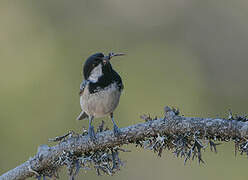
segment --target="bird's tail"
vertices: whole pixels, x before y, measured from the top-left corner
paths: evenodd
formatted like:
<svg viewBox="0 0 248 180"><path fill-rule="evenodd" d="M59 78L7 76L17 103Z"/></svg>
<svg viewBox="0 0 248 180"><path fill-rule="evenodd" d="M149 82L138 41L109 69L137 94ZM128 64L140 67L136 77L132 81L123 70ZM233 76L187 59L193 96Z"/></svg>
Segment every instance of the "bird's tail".
<svg viewBox="0 0 248 180"><path fill-rule="evenodd" d="M82 120L88 117L88 115L83 111L81 111L81 112L77 118L77 120Z"/></svg>

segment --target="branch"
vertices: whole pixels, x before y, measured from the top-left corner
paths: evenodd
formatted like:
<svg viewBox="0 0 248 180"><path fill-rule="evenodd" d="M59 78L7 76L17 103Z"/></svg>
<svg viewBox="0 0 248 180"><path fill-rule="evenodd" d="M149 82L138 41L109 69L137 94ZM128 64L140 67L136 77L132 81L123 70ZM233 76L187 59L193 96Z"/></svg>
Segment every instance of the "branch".
<svg viewBox="0 0 248 180"><path fill-rule="evenodd" d="M162 148L175 149L174 153L178 156L185 156L185 163L191 156L192 151L193 153L193 159L197 151L199 162L202 162L200 151L202 147L201 143L199 139L217 140L226 141L232 140L236 142L237 147L242 152L248 152L247 142L248 134L248 122L243 118L234 118L232 115L229 119L211 118L203 118L179 116L179 112L166 106L165 111L165 118L156 119L152 119L146 116L143 117L147 122L134 125L120 129L121 133L119 137L115 137L112 131L109 130L97 133L97 139L93 142L87 137L89 136L83 134L70 137L51 147L44 145L40 146L36 155L24 163L0 176L0 180L19 180L34 176L39 177L47 175L48 176L57 176L56 172L61 166L66 165L76 166L75 163L79 161L74 161L74 164L69 164L68 159L69 155L75 159L83 158L87 154L91 154L91 158L95 152L109 149L113 152L112 148L126 144L133 143L148 147L148 146L161 154ZM210 146L216 150L216 144L211 141ZM150 143L154 140L153 144L145 145L148 139ZM159 149L157 143L159 142L161 147ZM184 147L183 144L187 144ZM101 170L104 171L103 167Z"/></svg>

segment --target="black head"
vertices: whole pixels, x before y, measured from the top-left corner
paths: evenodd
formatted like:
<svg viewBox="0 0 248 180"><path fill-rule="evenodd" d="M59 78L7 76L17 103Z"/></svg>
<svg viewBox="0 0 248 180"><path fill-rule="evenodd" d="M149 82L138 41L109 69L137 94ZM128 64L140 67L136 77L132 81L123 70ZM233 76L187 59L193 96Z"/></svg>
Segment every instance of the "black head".
<svg viewBox="0 0 248 180"><path fill-rule="evenodd" d="M83 74L85 79L88 79L91 74L92 70L100 64L101 64L103 69L111 70L112 69L111 65L109 61L112 57L117 56L125 55L122 53L109 53L109 55L105 57L103 53L96 53L94 54L87 58L86 62L84 64L83 70Z"/></svg>
<svg viewBox="0 0 248 180"><path fill-rule="evenodd" d="M83 70L84 78L87 79L89 78L87 77L89 77L92 70L101 63L102 63L104 56L104 54L102 53L97 53L95 54L94 54L87 58L87 59L84 64Z"/></svg>

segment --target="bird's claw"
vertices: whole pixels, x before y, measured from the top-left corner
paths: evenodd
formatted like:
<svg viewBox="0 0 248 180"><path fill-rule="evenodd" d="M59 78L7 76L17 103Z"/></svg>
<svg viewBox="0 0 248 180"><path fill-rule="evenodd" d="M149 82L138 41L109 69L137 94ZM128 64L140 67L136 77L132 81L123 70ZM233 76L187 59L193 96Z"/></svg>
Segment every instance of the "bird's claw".
<svg viewBox="0 0 248 180"><path fill-rule="evenodd" d="M88 133L88 134L90 138L90 140L95 141L96 139L95 130L94 132L94 127L93 126L89 126Z"/></svg>
<svg viewBox="0 0 248 180"><path fill-rule="evenodd" d="M116 124L115 123L113 129L114 135L118 137L120 134L120 130Z"/></svg>

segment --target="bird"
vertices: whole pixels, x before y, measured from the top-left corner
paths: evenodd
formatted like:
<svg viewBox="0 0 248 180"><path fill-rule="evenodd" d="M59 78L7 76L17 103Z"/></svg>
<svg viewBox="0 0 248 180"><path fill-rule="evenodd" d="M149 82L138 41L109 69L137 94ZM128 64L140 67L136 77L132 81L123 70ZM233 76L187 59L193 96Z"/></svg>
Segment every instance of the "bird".
<svg viewBox="0 0 248 180"><path fill-rule="evenodd" d="M83 80L80 85L80 89L79 93L80 97L81 112L77 118L77 120L80 120L88 118L89 122L88 134L91 140L95 140L96 138L94 128L92 124L94 118L104 117L109 115L112 121L113 125L113 131L115 136L120 136L120 131L114 119L113 113L119 103L120 97L124 87L122 80L120 76L113 68L110 61L113 57L126 55L123 53L114 53L112 52L105 56L103 53L96 53L88 57L85 62L83 66Z"/></svg>

